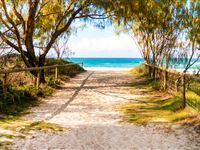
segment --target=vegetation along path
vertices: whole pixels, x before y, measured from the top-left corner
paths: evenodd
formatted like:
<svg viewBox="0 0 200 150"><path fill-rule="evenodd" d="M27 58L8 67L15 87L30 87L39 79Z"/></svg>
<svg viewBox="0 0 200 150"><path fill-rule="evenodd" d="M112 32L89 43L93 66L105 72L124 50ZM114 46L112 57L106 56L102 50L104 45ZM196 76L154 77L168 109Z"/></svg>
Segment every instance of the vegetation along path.
<svg viewBox="0 0 200 150"><path fill-rule="evenodd" d="M120 110L125 108L124 107L129 103L139 104L139 99L144 98L150 92L145 84L145 82L138 78L124 71L89 71L79 75L64 85L51 97L43 100L40 106L32 108L32 113L25 116L24 120L35 121L42 121L54 124L67 130L51 132L40 130L34 130L30 132L23 138L15 138L11 149L19 150L58 149L81 150L88 150L92 149L97 150L107 150L118 149L123 150L152 149L198 149L200 145L199 135L191 128L186 128L180 124L166 129L166 123L160 123L136 124L132 124L125 122L126 118ZM150 98L158 98L159 95L151 94ZM141 109L136 113L143 111L145 114L145 109Z"/></svg>

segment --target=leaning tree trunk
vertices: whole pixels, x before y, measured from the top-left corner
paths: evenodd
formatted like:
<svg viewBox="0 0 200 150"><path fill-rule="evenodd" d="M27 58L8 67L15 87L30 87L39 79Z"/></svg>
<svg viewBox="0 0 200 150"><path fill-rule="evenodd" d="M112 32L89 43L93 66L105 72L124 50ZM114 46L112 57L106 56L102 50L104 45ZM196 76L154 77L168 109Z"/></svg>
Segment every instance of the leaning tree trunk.
<svg viewBox="0 0 200 150"><path fill-rule="evenodd" d="M26 58L25 57L23 58L22 56L23 61L25 62L25 64L28 68L33 67L43 67L45 62L45 57L39 57L39 61L36 61L36 59L31 59L33 58L29 55L27 55ZM45 74L44 70L41 70L40 73L40 83L46 83L45 78ZM33 71L35 70L29 72L32 74L36 79L38 75L38 71ZM25 60L23 59L27 59L28 60Z"/></svg>
<svg viewBox="0 0 200 150"><path fill-rule="evenodd" d="M31 58L30 54L25 55L22 53L21 52L21 57L25 64L28 68L36 67L37 65L37 64L36 60L32 59L32 56ZM36 79L37 77L37 71L33 70L29 72L35 77Z"/></svg>

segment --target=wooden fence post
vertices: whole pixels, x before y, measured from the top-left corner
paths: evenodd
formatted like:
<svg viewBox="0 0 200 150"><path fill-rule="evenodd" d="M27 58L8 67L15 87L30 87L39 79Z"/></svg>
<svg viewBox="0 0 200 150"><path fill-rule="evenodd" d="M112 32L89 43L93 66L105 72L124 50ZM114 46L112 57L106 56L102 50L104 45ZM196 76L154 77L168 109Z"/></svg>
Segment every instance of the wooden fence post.
<svg viewBox="0 0 200 150"><path fill-rule="evenodd" d="M164 69L164 85L163 85L165 92L167 89L167 71L168 70Z"/></svg>
<svg viewBox="0 0 200 150"><path fill-rule="evenodd" d="M156 69L154 65L153 67L152 77L155 81L156 77Z"/></svg>
<svg viewBox="0 0 200 150"><path fill-rule="evenodd" d="M159 70L156 66L155 69L155 80L158 80L156 79L160 80L159 79L158 74Z"/></svg>
<svg viewBox="0 0 200 150"><path fill-rule="evenodd" d="M146 64L144 64L145 71L144 71L146 75L148 71L147 72L148 68Z"/></svg>
<svg viewBox="0 0 200 150"><path fill-rule="evenodd" d="M39 88L40 82L41 70L39 70L37 74L37 78L36 87L37 91Z"/></svg>
<svg viewBox="0 0 200 150"><path fill-rule="evenodd" d="M148 69L148 76L151 77L151 66L149 65L147 65Z"/></svg>
<svg viewBox="0 0 200 150"><path fill-rule="evenodd" d="M176 94L178 91L178 83L179 79L178 78L175 82Z"/></svg>
<svg viewBox="0 0 200 150"><path fill-rule="evenodd" d="M185 72L182 77L182 108L185 108L186 106L186 79Z"/></svg>
<svg viewBox="0 0 200 150"><path fill-rule="evenodd" d="M58 67L55 67L55 83L58 79Z"/></svg>
<svg viewBox="0 0 200 150"><path fill-rule="evenodd" d="M7 78L8 74L6 72L3 78L3 93L5 94L7 91Z"/></svg>
<svg viewBox="0 0 200 150"><path fill-rule="evenodd" d="M145 62L144 66L145 64L145 74L148 75L149 75L149 67Z"/></svg>

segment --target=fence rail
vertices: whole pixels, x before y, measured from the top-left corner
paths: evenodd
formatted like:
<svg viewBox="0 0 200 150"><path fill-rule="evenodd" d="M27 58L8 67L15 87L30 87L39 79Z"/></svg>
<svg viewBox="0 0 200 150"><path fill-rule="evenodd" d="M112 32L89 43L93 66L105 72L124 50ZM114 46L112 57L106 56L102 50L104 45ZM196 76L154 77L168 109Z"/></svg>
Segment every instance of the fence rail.
<svg viewBox="0 0 200 150"><path fill-rule="evenodd" d="M144 63L146 69L146 73L153 77L161 83L163 89L166 90L171 93L175 93L180 92L182 96L182 105L184 108L186 104L193 106L198 110L200 110L200 99L191 101L190 100L186 100L186 90L190 88L189 85L190 81L200 82L200 78L197 77L193 75L179 72L171 70L167 70L163 68Z"/></svg>
<svg viewBox="0 0 200 150"><path fill-rule="evenodd" d="M166 70L166 69L155 66L148 64L145 63L144 65L146 66L147 73L151 75L152 77L153 75L153 69L155 73L155 80L158 80L162 83L164 91L165 90L167 90L171 92L176 92L180 91L183 84L182 82L181 84L182 80L182 79L185 75L185 77L189 75L187 74L186 74L170 70Z"/></svg>
<svg viewBox="0 0 200 150"><path fill-rule="evenodd" d="M40 81L41 70L51 69L55 69L55 81L59 80L58 79L58 77L59 73L58 68L63 67L67 67L77 65L81 65L83 68L83 63L69 63L71 64L58 65L46 66L40 67L24 68L11 69L9 70L10 69L6 70L0 70L0 74L4 74L3 79L3 92L6 93L7 91L8 86L7 83L7 79L9 75L9 74L13 73L22 72L35 71L39 71L37 72L36 83L36 88L39 89Z"/></svg>
<svg viewBox="0 0 200 150"><path fill-rule="evenodd" d="M83 66L83 63L76 63L74 64L57 65L47 66L39 67L25 68L20 68L9 70L10 69L6 70L8 69L2 70L0 70L0 74L4 74L9 73L7 74L12 73L20 72L29 71L36 71L40 70L49 69L55 68L58 67L56 68L63 67L71 66L75 65L79 65Z"/></svg>

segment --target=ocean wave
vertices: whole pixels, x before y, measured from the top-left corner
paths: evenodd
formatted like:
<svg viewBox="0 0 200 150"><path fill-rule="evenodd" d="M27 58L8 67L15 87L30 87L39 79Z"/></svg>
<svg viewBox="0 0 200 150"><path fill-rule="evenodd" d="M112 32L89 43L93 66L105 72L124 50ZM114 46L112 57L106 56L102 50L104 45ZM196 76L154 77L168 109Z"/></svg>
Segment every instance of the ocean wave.
<svg viewBox="0 0 200 150"><path fill-rule="evenodd" d="M109 67L84 67L84 69L89 70L95 70L100 71L109 70L118 71L122 70L123 71L127 71L133 68L123 68Z"/></svg>

